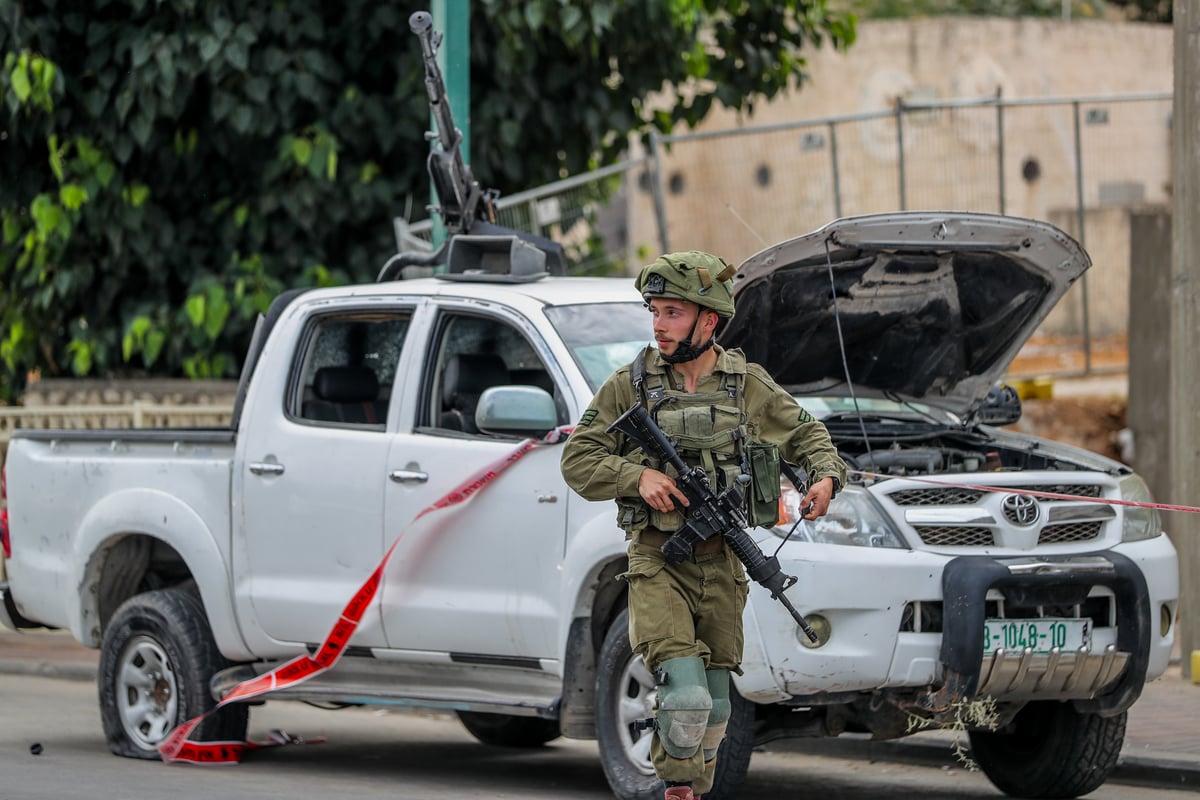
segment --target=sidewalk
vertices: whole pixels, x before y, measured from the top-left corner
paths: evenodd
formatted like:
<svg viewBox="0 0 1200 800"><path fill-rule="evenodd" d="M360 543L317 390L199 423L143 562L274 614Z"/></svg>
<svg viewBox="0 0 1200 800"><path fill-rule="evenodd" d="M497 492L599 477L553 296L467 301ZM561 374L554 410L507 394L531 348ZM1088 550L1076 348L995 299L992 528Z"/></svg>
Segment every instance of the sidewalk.
<svg viewBox="0 0 1200 800"><path fill-rule="evenodd" d="M1180 663L1174 661L1163 676L1147 685L1130 712L1122 756L1109 782L1194 790L1200 787L1200 686L1182 679ZM63 631L31 631L19 634L0 627L0 673L37 675L65 679L95 681L99 652L82 647ZM957 762L951 750L952 734L937 730L893 741L875 742L845 736L834 739L795 740L786 746L809 753L824 753L846 757L864 757L874 761L896 761L955 766Z"/></svg>

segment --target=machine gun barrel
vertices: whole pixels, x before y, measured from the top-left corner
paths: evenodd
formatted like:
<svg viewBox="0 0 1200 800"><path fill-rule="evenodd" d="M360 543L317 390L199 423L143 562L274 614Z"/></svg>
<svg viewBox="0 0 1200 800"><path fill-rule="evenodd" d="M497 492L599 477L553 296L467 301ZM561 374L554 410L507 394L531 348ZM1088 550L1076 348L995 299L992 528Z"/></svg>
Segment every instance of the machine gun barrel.
<svg viewBox="0 0 1200 800"><path fill-rule="evenodd" d="M430 152L428 167L440 207L436 207L449 234L468 233L475 218L494 219L493 194L482 191L464 160L461 147L463 138L461 131L455 126L442 73L437 63L436 53L443 36L432 31L433 17L426 11L417 11L409 17L410 28L420 41L425 75L425 84L436 130L427 137L437 140L440 149Z"/></svg>
<svg viewBox="0 0 1200 800"><path fill-rule="evenodd" d="M798 578L783 573L776 557L767 557L744 529L746 518L742 508L743 496L739 487L732 486L720 496L713 491L703 470L688 467L669 440L640 402L634 405L613 423L607 430L621 432L645 451L659 460L671 464L679 475L676 482L689 500L689 507L683 510L687 520L682 528L671 536L662 548L669 563L678 563L691 554L694 544L720 534L745 568L750 578L766 588L787 610L810 641L818 641L817 634L783 593L796 582Z"/></svg>

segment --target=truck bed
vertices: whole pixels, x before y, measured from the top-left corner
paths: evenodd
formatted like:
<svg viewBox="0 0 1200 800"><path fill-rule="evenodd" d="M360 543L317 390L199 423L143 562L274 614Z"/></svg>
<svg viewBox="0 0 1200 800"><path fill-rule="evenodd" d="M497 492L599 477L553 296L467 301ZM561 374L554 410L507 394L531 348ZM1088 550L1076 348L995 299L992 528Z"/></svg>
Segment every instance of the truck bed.
<svg viewBox="0 0 1200 800"><path fill-rule="evenodd" d="M81 614L79 601L99 580L97 565L112 547L127 547L131 551L120 560L163 558L163 552L140 552L113 530L159 535L179 549L194 545L229 549L231 516L230 490L236 433L227 427L176 429L17 430L8 448L6 468L13 551L8 562L11 594L21 615L50 626L69 628L80 642L98 647L101 618L111 611L100 597ZM92 554L84 563L68 553Z"/></svg>

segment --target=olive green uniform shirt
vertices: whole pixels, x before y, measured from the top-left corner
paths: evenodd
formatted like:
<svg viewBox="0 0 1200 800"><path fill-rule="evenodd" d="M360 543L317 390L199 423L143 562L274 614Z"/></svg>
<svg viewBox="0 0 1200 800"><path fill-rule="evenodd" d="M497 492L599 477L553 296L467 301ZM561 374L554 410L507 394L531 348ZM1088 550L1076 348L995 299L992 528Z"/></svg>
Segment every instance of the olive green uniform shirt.
<svg viewBox="0 0 1200 800"><path fill-rule="evenodd" d="M645 465L623 455L634 449L620 432L607 432L608 427L637 401L630 377L630 367L619 369L601 386L564 447L561 464L562 472L568 485L587 500L603 500L624 497L640 498L638 482ZM846 481L846 466L839 456L824 425L809 414L757 364L746 363L742 402L749 440L777 444L782 458L801 467L811 483L832 475L840 488ZM744 358L738 350L728 351L714 344L717 362L713 373L702 377L695 388L697 392L720 392L726 388L726 375L736 373ZM683 376L664 360L657 349L651 349L646 364L647 375L657 373L664 376L664 384L681 391L684 387Z"/></svg>

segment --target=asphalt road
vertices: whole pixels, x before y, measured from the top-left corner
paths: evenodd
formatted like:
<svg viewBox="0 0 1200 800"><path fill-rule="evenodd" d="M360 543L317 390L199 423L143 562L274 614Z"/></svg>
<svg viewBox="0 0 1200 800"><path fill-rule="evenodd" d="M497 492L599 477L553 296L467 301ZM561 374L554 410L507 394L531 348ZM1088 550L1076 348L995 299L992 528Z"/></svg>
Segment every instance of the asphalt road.
<svg viewBox="0 0 1200 800"><path fill-rule="evenodd" d="M326 743L280 747L254 753L237 766L202 767L127 760L110 755L104 743L92 683L0 674L0 800L44 800L82 797L140 799L207 800L214 798L279 798L378 797L447 800L454 798L610 798L593 743L560 739L540 749L520 751L487 747L474 742L453 716L357 709L328 711L293 703L273 702L251 710L251 738L262 739L271 728L309 738L327 736ZM741 800L821 795L824 800L964 800L1002 796L982 775L957 768L888 763L803 754L803 742L789 741L755 754ZM1177 791L1109 785L1088 796L1095 800L1144 800L1181 797Z"/></svg>

